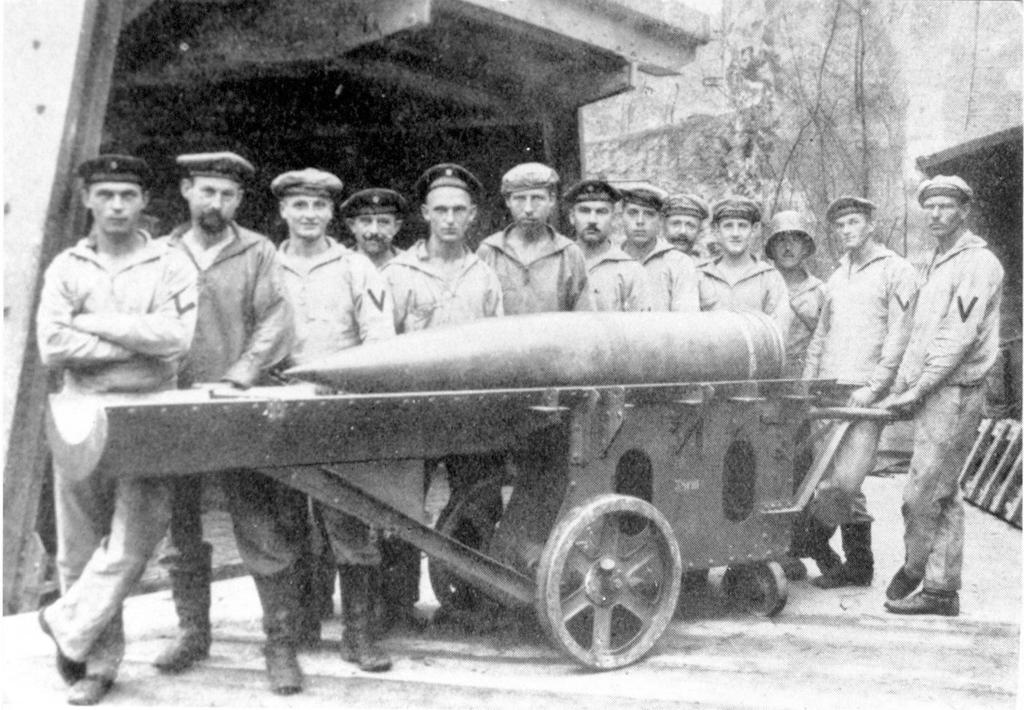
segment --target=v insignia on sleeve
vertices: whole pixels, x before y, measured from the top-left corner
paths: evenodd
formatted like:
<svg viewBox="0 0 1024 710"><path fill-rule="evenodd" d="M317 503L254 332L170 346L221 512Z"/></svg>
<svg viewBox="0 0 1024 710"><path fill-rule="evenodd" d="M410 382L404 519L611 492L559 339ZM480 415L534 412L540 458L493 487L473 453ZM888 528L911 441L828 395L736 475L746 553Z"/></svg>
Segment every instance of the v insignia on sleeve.
<svg viewBox="0 0 1024 710"><path fill-rule="evenodd" d="M894 297L900 307L902 311L906 312L913 300L913 297L904 301L899 293L893 293Z"/></svg>
<svg viewBox="0 0 1024 710"><path fill-rule="evenodd" d="M179 316L184 314L196 307L196 303L193 300L183 305L182 302L182 291L173 296L174 303Z"/></svg>
<svg viewBox="0 0 1024 710"><path fill-rule="evenodd" d="M378 296L373 290L367 288L367 292L370 298L379 311L383 311L384 309L385 296L386 292L382 290Z"/></svg>
<svg viewBox="0 0 1024 710"><path fill-rule="evenodd" d="M973 297L966 307L964 305L963 297L958 295L957 298L957 305L961 321L965 323L969 317L978 300L977 296Z"/></svg>

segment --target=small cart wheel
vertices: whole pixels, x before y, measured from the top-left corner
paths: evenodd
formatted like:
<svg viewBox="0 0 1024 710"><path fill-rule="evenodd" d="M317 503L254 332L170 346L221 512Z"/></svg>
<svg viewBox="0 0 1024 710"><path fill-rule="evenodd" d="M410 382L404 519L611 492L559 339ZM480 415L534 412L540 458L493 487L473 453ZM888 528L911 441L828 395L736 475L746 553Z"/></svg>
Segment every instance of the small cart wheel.
<svg viewBox="0 0 1024 710"><path fill-rule="evenodd" d="M679 594L682 568L679 546L666 518L649 502L629 496L604 494L574 509L557 524L546 544L537 571L536 611L543 627L557 648L584 665L597 669L611 669L628 665L647 653L664 632L673 615Z"/></svg>
<svg viewBox="0 0 1024 710"><path fill-rule="evenodd" d="M454 501L442 511L436 525L436 530L475 550L486 551L503 513L501 492L502 480L498 478L491 478L479 482L470 487L459 500ZM435 595L441 605L464 611L477 609L486 594L454 573L442 563L431 560L428 568L431 585Z"/></svg>
<svg viewBox="0 0 1024 710"><path fill-rule="evenodd" d="M722 581L722 587L727 596L741 604L750 612L760 616L771 617L779 613L785 606L788 594L788 583L781 565L773 561L728 567Z"/></svg>

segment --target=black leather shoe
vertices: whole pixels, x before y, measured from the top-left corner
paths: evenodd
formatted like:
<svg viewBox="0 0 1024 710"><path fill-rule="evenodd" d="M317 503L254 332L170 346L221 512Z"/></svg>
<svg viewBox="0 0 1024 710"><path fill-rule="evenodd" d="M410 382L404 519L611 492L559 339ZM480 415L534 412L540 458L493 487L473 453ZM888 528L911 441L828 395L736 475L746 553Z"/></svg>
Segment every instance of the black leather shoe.
<svg viewBox="0 0 1024 710"><path fill-rule="evenodd" d="M75 661L65 656L61 651L57 643L51 628L45 619L44 614L45 608L39 610L37 618L40 628L54 643L57 647L56 654L56 664L57 670L62 679L69 685L75 684L86 676L86 663Z"/></svg>
<svg viewBox="0 0 1024 710"><path fill-rule="evenodd" d="M112 679L94 675L88 675L74 683L68 692L67 701L69 705L96 705L107 695L114 683Z"/></svg>
<svg viewBox="0 0 1024 710"><path fill-rule="evenodd" d="M959 601L957 593L945 594L934 593L923 590L904 599L886 601L884 606L891 613L907 615L936 615L954 617L959 615Z"/></svg>
<svg viewBox="0 0 1024 710"><path fill-rule="evenodd" d="M886 593L887 599L892 601L903 599L912 593L921 583L922 579L918 578L912 577L905 572L904 568L901 567L894 576L887 588Z"/></svg>

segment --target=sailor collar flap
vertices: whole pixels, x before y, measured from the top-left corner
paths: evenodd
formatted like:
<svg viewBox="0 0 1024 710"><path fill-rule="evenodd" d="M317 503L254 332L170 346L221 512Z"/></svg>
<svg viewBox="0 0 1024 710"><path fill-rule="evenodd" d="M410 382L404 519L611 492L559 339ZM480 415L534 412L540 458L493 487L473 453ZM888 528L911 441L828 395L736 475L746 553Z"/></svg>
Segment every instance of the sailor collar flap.
<svg viewBox="0 0 1024 710"><path fill-rule="evenodd" d="M230 241L218 255L212 264L215 264L242 253L257 245L266 238L257 233L240 226L232 221L228 226L233 234ZM168 240L181 245L185 234L191 227L191 223L186 223L174 229L168 237Z"/></svg>
<svg viewBox="0 0 1024 710"><path fill-rule="evenodd" d="M549 224L544 224L545 229L552 238L548 243L541 245L541 250L530 263L535 262L562 251L575 243L556 231ZM508 234L515 225L511 224L504 229L486 238L483 243L497 249L511 259L525 266L529 265L522 262L518 254L508 246L506 240Z"/></svg>
<svg viewBox="0 0 1024 710"><path fill-rule="evenodd" d="M852 264L848 253L844 253L839 260L840 267L847 271L851 269L858 271L862 271L875 262L880 260L892 258L898 256L895 252L880 244L876 243L872 243L872 248L867 257L862 263L855 265Z"/></svg>
<svg viewBox="0 0 1024 710"><path fill-rule="evenodd" d="M612 245L609 249L598 256L593 262L591 268L606 262L612 262L635 261L633 258L616 246Z"/></svg>
<svg viewBox="0 0 1024 710"><path fill-rule="evenodd" d="M354 252L331 238L327 236L328 247L325 251L315 256L311 261L308 271L312 270L341 259ZM292 272L297 271L298 262L288 249L293 240L289 239L280 245L278 252L281 265Z"/></svg>
<svg viewBox="0 0 1024 710"><path fill-rule="evenodd" d="M431 263L426 240L421 239L405 251L401 252L385 265L385 269L395 266L404 266L424 273L434 278L444 279L442 273ZM480 259L470 250L463 245L463 268L459 274L460 278L479 263Z"/></svg>
<svg viewBox="0 0 1024 710"><path fill-rule="evenodd" d="M149 233L140 229L136 233L141 235L145 240L143 246L133 252L130 259L117 266L117 271L124 271L142 263L157 259L163 256L169 247L164 242L153 239ZM82 238L71 248L70 253L79 258L89 261L106 270L108 266L99 259L96 247L96 238L91 234Z"/></svg>
<svg viewBox="0 0 1024 710"><path fill-rule="evenodd" d="M750 255L750 266L747 272L742 275L734 282L730 282L728 278L719 270L718 265L722 257L702 264L698 267L701 272L706 275L728 284L734 285L746 280L756 277L766 272L774 270L773 266L753 255Z"/></svg>
<svg viewBox="0 0 1024 710"><path fill-rule="evenodd" d="M651 251L640 259L641 263L645 264L657 257L669 252L678 251L675 247L665 240L659 238L656 241L654 246Z"/></svg>
<svg viewBox="0 0 1024 710"><path fill-rule="evenodd" d="M979 236L968 230L963 233L949 250L941 255L936 249L933 253L930 269L932 270L949 261L964 252L973 249L984 248L988 248L987 242Z"/></svg>

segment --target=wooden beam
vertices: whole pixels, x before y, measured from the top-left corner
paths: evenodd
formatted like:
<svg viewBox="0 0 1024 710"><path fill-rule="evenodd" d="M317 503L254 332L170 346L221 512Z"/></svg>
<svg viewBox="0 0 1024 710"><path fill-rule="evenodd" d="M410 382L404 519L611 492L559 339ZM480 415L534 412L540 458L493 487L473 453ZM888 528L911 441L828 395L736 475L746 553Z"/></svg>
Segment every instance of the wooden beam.
<svg viewBox="0 0 1024 710"><path fill-rule="evenodd" d="M504 19L529 28L532 34L560 37L616 55L658 73L675 73L694 59L696 47L710 40L709 19L701 13L684 8L674 8L672 12L654 0L645 0L638 6L633 2L614 2L610 0L566 0L556 3L540 0L438 0L438 5L448 10L474 16L491 23Z"/></svg>
<svg viewBox="0 0 1024 710"><path fill-rule="evenodd" d="M35 531L41 489L48 465L48 450L42 433L49 377L47 369L42 366L35 343L34 320L31 316L37 310L43 271L56 254L71 243L84 223L84 215L72 177L76 164L98 152L118 39L124 15L125 0L84 0L81 26L75 34L77 50L71 75L70 96L64 116L64 127L51 184L50 195L28 309L27 330L6 456L4 478L4 568L3 591L4 613L16 612L34 599L34 591L25 587L25 582L39 577L39 565L45 564Z"/></svg>

